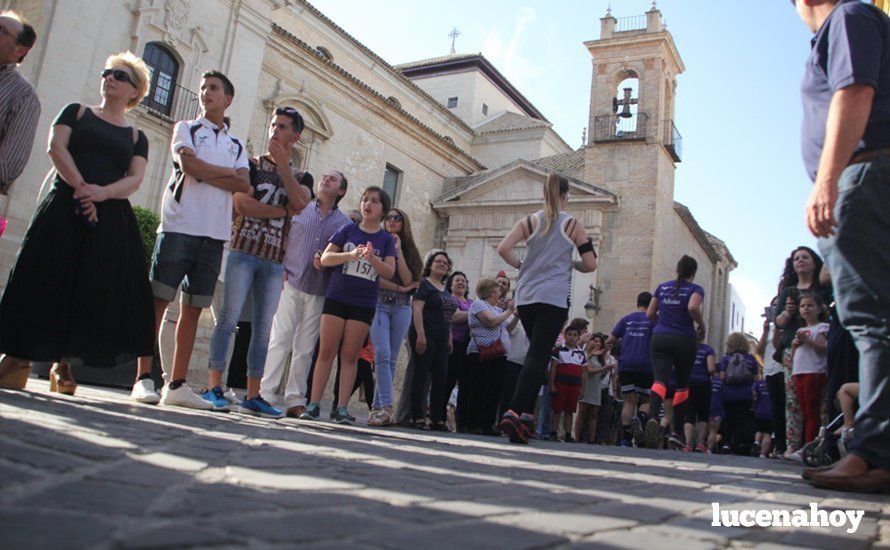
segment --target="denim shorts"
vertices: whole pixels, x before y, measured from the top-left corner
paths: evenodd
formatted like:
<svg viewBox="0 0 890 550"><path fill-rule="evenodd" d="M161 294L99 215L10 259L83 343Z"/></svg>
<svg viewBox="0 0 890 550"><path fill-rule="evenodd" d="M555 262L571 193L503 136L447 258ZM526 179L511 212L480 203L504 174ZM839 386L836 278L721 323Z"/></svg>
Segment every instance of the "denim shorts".
<svg viewBox="0 0 890 550"><path fill-rule="evenodd" d="M177 289L181 287L181 304L204 308L211 306L217 280L221 269L224 241L209 238L176 233L161 232L157 238L150 273L150 278L153 291L155 297L169 302L174 299Z"/></svg>

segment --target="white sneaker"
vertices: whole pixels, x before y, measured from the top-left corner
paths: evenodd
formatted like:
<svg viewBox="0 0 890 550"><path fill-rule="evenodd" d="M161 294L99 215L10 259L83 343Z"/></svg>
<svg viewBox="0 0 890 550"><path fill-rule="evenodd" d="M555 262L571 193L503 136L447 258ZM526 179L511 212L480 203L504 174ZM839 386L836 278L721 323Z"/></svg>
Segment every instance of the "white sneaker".
<svg viewBox="0 0 890 550"><path fill-rule="evenodd" d="M236 404L240 404L241 400L237 396L235 392L231 388L227 388L223 395L226 400L231 404L235 405Z"/></svg>
<svg viewBox="0 0 890 550"><path fill-rule="evenodd" d="M131 397L135 401L146 404L157 404L161 398L155 388L154 382L150 379L144 379L138 381L132 386Z"/></svg>
<svg viewBox="0 0 890 550"><path fill-rule="evenodd" d="M213 410L213 404L199 396L195 394L187 384L183 384L173 391L167 384L163 389L160 404L166 406L175 406L194 409L205 410Z"/></svg>

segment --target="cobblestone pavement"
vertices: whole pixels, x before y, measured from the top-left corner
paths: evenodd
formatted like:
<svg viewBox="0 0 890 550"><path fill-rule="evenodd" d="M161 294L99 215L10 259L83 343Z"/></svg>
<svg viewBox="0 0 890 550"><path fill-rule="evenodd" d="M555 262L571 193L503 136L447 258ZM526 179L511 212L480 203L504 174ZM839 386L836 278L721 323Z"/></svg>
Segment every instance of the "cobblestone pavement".
<svg viewBox="0 0 890 550"><path fill-rule="evenodd" d="M268 421L236 414L196 412L133 404L122 391L81 386L75 398L48 393L47 382L31 379L28 392L0 391L0 548L258 547L355 548L543 548L584 547L638 548L654 541L657 548L743 547L768 544L845 549L890 545L890 503L888 497L846 495L814 489L799 479L799 467L751 458L697 455L541 442L519 447L500 439L361 427L342 427L326 422ZM827 509L864 509L867 513L855 535L842 528L771 528L711 527L712 501L731 508L807 509L812 501Z"/></svg>

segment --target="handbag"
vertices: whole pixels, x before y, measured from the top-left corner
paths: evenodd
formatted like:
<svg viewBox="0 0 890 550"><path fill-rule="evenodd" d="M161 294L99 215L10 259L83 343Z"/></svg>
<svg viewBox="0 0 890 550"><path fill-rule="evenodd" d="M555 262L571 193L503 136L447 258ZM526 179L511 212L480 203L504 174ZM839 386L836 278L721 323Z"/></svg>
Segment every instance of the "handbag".
<svg viewBox="0 0 890 550"><path fill-rule="evenodd" d="M478 352L480 361L487 361L507 355L506 349L501 338L488 345L482 345L474 338L472 329L469 329L470 335L474 342L476 342Z"/></svg>

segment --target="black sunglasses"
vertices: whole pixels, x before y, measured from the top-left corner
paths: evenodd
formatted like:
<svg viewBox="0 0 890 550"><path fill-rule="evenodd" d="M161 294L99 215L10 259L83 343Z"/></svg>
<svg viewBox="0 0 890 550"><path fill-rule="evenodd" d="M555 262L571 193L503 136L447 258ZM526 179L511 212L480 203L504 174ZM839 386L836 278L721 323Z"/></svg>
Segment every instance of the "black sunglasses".
<svg viewBox="0 0 890 550"><path fill-rule="evenodd" d="M299 113L295 108L291 107L280 107L275 110L275 115L294 115Z"/></svg>
<svg viewBox="0 0 890 550"><path fill-rule="evenodd" d="M399 222L403 221L403 217L401 215L397 214L392 214L394 215L389 215L385 217L386 222L387 221L394 221Z"/></svg>
<svg viewBox="0 0 890 550"><path fill-rule="evenodd" d="M104 69L101 74L101 78L106 79L109 75L113 75L113 78L118 81L130 83L131 85L135 85L130 76L126 71L119 69Z"/></svg>

